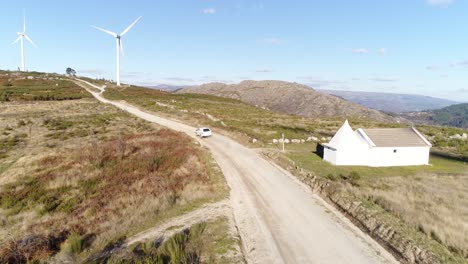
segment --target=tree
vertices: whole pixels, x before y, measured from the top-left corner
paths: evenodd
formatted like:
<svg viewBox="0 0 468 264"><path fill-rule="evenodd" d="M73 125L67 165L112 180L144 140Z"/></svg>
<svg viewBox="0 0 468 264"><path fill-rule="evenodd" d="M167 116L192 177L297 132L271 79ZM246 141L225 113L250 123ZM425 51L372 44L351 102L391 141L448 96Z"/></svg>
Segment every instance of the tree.
<svg viewBox="0 0 468 264"><path fill-rule="evenodd" d="M76 76L76 71L73 69L69 67L66 69L66 74L70 76Z"/></svg>

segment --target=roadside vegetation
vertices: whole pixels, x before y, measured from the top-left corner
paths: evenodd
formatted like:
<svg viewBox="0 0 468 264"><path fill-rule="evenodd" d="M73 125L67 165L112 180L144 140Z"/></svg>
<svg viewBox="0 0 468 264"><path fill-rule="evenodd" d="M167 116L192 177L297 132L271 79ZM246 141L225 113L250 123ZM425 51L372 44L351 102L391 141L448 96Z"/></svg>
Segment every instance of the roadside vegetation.
<svg viewBox="0 0 468 264"><path fill-rule="evenodd" d="M0 263L27 263L50 260L59 256L76 262L115 246L130 236L211 202L227 198L227 188L221 173L208 152L186 135L162 128L155 124L145 122L111 106L99 103L86 94L80 99L73 97L83 91L72 82L64 87L53 85L49 87L46 81L38 81L38 86L30 85L28 93L33 94L40 87L47 87L53 95L62 93L64 99L45 102L25 99L23 95L11 96L9 101L0 104ZM203 233L203 248L194 235L180 235L163 243L165 248L183 247L187 249L182 255L193 256L195 252L199 259L219 259L225 256L213 243L226 238L232 244L238 245L227 232L225 220L203 224L202 232L197 231L198 225L189 234ZM136 263L141 263L156 255L168 264L167 253L154 249L146 254L140 254L134 258Z"/></svg>
<svg viewBox="0 0 468 264"><path fill-rule="evenodd" d="M321 160L315 153L315 143L297 144L287 145L286 157L300 167L325 180L332 182L351 199L377 210L385 224L393 226L414 241L433 252L444 263L464 263L468 257L467 223L468 177L468 141L450 139L455 134L468 133L465 129L420 125L418 129L425 134L434 146L430 166L383 168L353 167L335 167ZM160 115L182 120L195 126L205 125L214 128L214 132L227 134L248 145L279 152L279 145L272 144L272 139L280 139L283 132L288 139L305 139L311 135L325 142L342 124L344 120L337 118L306 118L276 113L234 100L205 95L185 94L176 94L131 86L120 88L110 86L104 95L108 99L125 100L146 110L156 112ZM359 118L349 119L353 127L371 128L380 127L407 127L409 124L393 123L381 123ZM257 143L252 144L252 139L258 139Z"/></svg>
<svg viewBox="0 0 468 264"><path fill-rule="evenodd" d="M124 263L159 263L163 264L178 263L241 263L244 261L237 256L230 254L238 245L238 241L224 234L229 227L228 221L225 217L218 220L209 222L202 222L173 235L163 241L159 240L138 243L128 248L124 251L107 258L98 259L98 263L107 263L111 264Z"/></svg>

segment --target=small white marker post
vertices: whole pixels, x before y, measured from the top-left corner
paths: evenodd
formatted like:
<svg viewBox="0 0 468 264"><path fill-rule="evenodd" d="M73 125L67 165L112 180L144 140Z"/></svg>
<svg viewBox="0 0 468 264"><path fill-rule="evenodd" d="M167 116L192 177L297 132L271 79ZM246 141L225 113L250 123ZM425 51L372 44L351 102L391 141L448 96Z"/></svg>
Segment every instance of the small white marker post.
<svg viewBox="0 0 468 264"><path fill-rule="evenodd" d="M282 152L285 152L284 143L285 145L284 138L284 133L282 133Z"/></svg>

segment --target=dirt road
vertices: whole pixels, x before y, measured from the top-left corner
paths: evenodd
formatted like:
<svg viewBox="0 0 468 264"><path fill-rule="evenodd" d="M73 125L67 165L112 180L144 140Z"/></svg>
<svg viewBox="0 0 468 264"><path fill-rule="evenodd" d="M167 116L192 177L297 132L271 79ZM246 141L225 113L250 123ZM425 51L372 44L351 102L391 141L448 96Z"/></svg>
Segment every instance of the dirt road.
<svg viewBox="0 0 468 264"><path fill-rule="evenodd" d="M210 149L222 170L231 189L230 198L237 226L242 240L245 257L249 263L387 263L398 263L394 258L372 239L350 223L347 219L316 195L312 193L287 172L262 158L259 154L227 137L215 133L212 137L201 140L195 136L195 128L142 111L135 107L122 102L110 101L102 97L100 93L90 92L100 101L111 104L141 118L188 134ZM102 87L92 86L102 91Z"/></svg>

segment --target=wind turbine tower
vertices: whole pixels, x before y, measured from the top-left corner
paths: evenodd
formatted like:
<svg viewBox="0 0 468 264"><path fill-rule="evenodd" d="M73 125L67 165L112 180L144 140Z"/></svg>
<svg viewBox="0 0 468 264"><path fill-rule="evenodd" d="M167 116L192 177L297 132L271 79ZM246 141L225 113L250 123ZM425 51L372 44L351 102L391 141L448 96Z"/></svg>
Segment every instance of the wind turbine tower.
<svg viewBox="0 0 468 264"><path fill-rule="evenodd" d="M112 36L116 39L116 80L117 86L120 86L120 54L121 52L123 56L124 55L124 51L122 42L122 38L139 20L143 17L141 16L140 16L121 33L119 34L99 27L93 26L96 29L111 35Z"/></svg>
<svg viewBox="0 0 468 264"><path fill-rule="evenodd" d="M24 39L25 39L30 42L33 46L37 47L34 43L28 36L26 33L26 21L24 12L23 15L23 31L21 32L17 32L18 38L11 44L14 44L20 41L21 49L21 71L25 72L25 67L24 48Z"/></svg>

